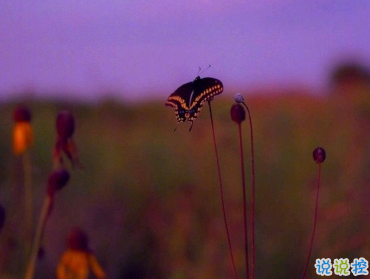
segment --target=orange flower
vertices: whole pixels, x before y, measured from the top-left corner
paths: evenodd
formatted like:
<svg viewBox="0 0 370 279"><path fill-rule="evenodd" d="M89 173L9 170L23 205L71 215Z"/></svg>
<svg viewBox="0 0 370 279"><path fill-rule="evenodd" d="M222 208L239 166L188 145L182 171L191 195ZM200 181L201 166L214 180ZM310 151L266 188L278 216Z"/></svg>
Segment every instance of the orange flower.
<svg viewBox="0 0 370 279"><path fill-rule="evenodd" d="M22 106L18 106L14 111L13 117L14 121L13 134L13 151L15 155L20 155L24 153L33 143L33 132L32 128L30 124L31 118L31 114L27 107Z"/></svg>
<svg viewBox="0 0 370 279"><path fill-rule="evenodd" d="M68 248L63 254L57 268L57 279L87 279L89 275L90 269L98 279L105 279L106 275L104 271L99 264L96 258L93 254L88 247L88 238L86 233L79 228L72 228L68 236L67 243L68 241Z"/></svg>
<svg viewBox="0 0 370 279"><path fill-rule="evenodd" d="M15 155L20 155L24 153L33 143L33 131L31 126L29 122L17 122L14 124L13 133L13 151Z"/></svg>
<svg viewBox="0 0 370 279"><path fill-rule="evenodd" d="M79 250L68 249L68 250L64 252L58 265L57 270L57 279L88 279L90 268L93 273L98 279L105 279L106 275L105 273L99 264L96 258L92 253Z"/></svg>

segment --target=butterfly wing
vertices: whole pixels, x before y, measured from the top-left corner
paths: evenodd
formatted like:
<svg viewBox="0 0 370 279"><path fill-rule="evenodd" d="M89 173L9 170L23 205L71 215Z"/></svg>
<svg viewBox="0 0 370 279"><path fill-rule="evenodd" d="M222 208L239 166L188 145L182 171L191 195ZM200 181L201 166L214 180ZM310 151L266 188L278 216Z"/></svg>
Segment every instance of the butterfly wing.
<svg viewBox="0 0 370 279"><path fill-rule="evenodd" d="M189 107L190 112L189 121L195 120L200 112L203 106L205 101L210 101L217 95L221 94L223 91L223 83L219 80L214 78L206 77L207 78L197 79L193 82L194 92L191 103Z"/></svg>
<svg viewBox="0 0 370 279"><path fill-rule="evenodd" d="M193 82L189 82L181 86L170 95L167 100L165 104L167 106L171 106L175 108L175 115L177 119L178 122L182 122L186 121L186 115L188 112L190 108L188 107L189 101L191 94L193 91Z"/></svg>
<svg viewBox="0 0 370 279"><path fill-rule="evenodd" d="M187 118L191 123L196 119L201 110L203 106L205 101L211 101L213 97L223 92L223 85L221 81L217 79L208 77L201 79L198 75L194 81L185 84L181 86L170 95L167 100L165 104L167 106L171 106L175 108L175 115L178 122L184 122Z"/></svg>

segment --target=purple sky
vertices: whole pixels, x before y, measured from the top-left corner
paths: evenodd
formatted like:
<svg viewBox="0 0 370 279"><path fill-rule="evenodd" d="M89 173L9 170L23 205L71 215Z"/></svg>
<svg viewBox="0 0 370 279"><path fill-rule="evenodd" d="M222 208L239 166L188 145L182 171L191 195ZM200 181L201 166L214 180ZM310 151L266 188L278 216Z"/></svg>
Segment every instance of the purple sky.
<svg viewBox="0 0 370 279"><path fill-rule="evenodd" d="M353 57L370 66L370 1L366 0L202 0L195 1L145 0L0 0L0 100L6 99L18 92L29 90L36 92L36 96L43 95L65 97L75 93L76 98L93 99L109 92L128 100L141 99L152 95L164 99L180 85L194 79L200 67L213 66L201 75L222 79L225 88L244 88L280 84L301 84L317 88L324 87L332 65L343 58Z"/></svg>

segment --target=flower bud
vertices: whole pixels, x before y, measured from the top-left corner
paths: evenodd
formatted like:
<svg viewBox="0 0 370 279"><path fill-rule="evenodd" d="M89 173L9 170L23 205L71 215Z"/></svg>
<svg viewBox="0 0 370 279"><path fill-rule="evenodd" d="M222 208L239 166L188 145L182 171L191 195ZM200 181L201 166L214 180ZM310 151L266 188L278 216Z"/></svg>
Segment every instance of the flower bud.
<svg viewBox="0 0 370 279"><path fill-rule="evenodd" d="M326 158L326 154L324 149L320 147L318 147L314 149L313 153L313 157L316 162L316 163L320 163L324 162Z"/></svg>
<svg viewBox="0 0 370 279"><path fill-rule="evenodd" d="M244 98L240 93L236 93L234 97L235 102L239 103L243 103L244 102Z"/></svg>
<svg viewBox="0 0 370 279"><path fill-rule="evenodd" d="M49 196L53 196L57 190L58 191L61 190L68 182L70 177L69 172L65 169L58 169L60 170L56 170L51 173L48 179L47 192L47 193Z"/></svg>
<svg viewBox="0 0 370 279"><path fill-rule="evenodd" d="M238 104L233 104L230 111L231 117L232 120L238 124L242 124L240 123L245 120L245 111L242 105Z"/></svg>
<svg viewBox="0 0 370 279"><path fill-rule="evenodd" d="M74 117L69 111L65 110L60 112L59 112L57 116L56 122L57 136L63 139L67 139L69 138L73 135L75 126L74 121Z"/></svg>
<svg viewBox="0 0 370 279"><path fill-rule="evenodd" d="M13 120L16 122L30 122L31 120L31 114L30 110L26 107L22 105L19 105L14 111L13 116Z"/></svg>
<svg viewBox="0 0 370 279"><path fill-rule="evenodd" d="M42 247L41 246L38 250L37 257L37 259L42 260L45 256L45 249Z"/></svg>
<svg viewBox="0 0 370 279"><path fill-rule="evenodd" d="M84 231L77 227L73 227L70 231L68 235L67 240L68 248L72 250L85 251L89 251L88 238L87 234Z"/></svg>

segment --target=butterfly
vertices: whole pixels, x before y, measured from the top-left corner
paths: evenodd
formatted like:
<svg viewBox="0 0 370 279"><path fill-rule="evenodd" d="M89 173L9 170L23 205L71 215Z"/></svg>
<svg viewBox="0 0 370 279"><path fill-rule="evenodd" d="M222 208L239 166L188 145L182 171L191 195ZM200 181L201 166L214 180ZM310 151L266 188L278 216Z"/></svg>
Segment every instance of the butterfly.
<svg viewBox="0 0 370 279"><path fill-rule="evenodd" d="M214 96L221 94L223 91L223 85L221 81L217 79L209 77L201 78L198 75L194 80L194 81L186 83L181 86L172 93L168 98L165 104L167 106L171 106L175 108L175 115L177 119L178 123L188 120L191 124L189 131L192 130L193 122L197 117L201 110L203 106L205 101L209 101L213 100Z"/></svg>

